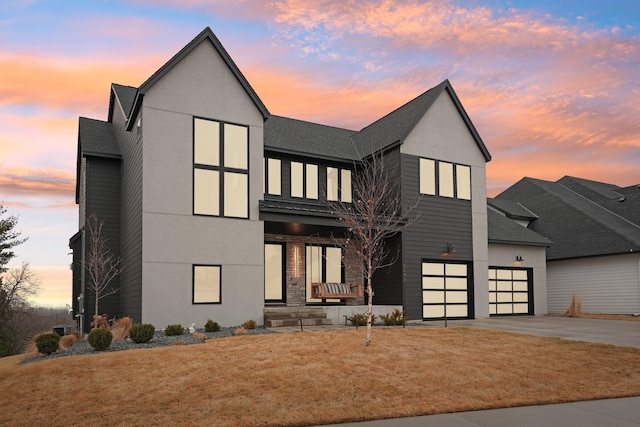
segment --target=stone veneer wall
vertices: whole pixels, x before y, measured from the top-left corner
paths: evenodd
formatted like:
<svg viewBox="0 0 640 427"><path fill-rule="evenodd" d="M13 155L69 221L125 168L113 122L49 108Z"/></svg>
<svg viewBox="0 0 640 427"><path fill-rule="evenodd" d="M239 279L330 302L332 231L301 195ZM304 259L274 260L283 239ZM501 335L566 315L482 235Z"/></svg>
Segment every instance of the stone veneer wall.
<svg viewBox="0 0 640 427"><path fill-rule="evenodd" d="M330 238L273 234L264 234L264 242L285 242L286 284L286 305L293 307L306 305L306 269L305 267L306 245L335 245L334 240ZM347 251L343 254L345 266L345 279L346 283L360 284L364 285L362 270L358 267L359 259L353 251ZM360 305L364 304L364 298L346 300L346 305ZM296 277L295 266L295 248L298 247L298 261L299 277Z"/></svg>

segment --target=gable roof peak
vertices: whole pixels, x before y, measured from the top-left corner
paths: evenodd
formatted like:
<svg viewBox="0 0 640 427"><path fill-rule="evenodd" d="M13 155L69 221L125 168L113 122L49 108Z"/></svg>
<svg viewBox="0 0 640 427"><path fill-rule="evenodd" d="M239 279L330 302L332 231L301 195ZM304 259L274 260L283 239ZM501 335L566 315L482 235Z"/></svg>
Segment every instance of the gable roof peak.
<svg viewBox="0 0 640 427"><path fill-rule="evenodd" d="M229 68L262 115L265 120L269 117L270 113L237 66L210 27L206 27L193 39L145 81L138 89L132 111L127 122L127 130L131 130L133 126L133 120L136 116L140 107L145 93L151 87L174 67L179 63L204 41L209 41Z"/></svg>

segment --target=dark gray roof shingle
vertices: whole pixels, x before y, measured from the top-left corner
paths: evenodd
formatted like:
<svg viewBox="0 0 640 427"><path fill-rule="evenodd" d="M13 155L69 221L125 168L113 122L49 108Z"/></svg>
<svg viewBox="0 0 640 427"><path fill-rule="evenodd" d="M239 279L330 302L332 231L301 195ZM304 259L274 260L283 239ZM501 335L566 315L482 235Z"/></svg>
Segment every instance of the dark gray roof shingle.
<svg viewBox="0 0 640 427"><path fill-rule="evenodd" d="M505 214L508 218L517 219L529 220L530 221L538 218L538 216L517 202L509 200L500 199L488 198L487 203L492 207Z"/></svg>
<svg viewBox="0 0 640 427"><path fill-rule="evenodd" d="M547 251L547 256L550 260L626 253L640 251L640 225L606 206L622 206L626 202L618 202L616 198L604 199L597 199L595 195L600 193L593 188L603 189L607 186L590 185L588 190L589 198L559 183L529 178L524 178L496 197L496 199L516 201L540 217L531 223L530 229L553 240L555 244ZM640 210L640 203L635 204L631 199L629 206Z"/></svg>
<svg viewBox="0 0 640 427"><path fill-rule="evenodd" d="M83 155L88 155L106 157L120 157L121 153L111 123L98 120L81 117L79 119L79 128L78 135L79 149Z"/></svg>
<svg viewBox="0 0 640 427"><path fill-rule="evenodd" d="M350 137L354 131L273 115L266 120L264 127L264 139L265 149L297 154L319 156L325 158L341 160L358 160L359 156Z"/></svg>
<svg viewBox="0 0 640 427"><path fill-rule="evenodd" d="M493 243L516 244L536 246L550 246L554 243L545 237L521 225L488 207L488 242Z"/></svg>
<svg viewBox="0 0 640 427"><path fill-rule="evenodd" d="M125 86L113 83L112 82L112 87L120 102L120 104L124 112L126 118L128 118L132 108L137 92L137 88L129 86Z"/></svg>

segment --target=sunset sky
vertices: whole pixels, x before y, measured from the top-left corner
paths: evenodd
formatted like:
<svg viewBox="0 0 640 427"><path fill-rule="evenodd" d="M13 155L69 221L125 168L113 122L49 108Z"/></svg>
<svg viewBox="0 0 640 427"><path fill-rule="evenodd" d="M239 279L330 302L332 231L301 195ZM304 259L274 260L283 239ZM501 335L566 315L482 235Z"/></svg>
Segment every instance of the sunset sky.
<svg viewBox="0 0 640 427"><path fill-rule="evenodd" d="M106 120L111 82L137 87L204 28L211 27L271 113L352 129L359 129L448 78L494 159L487 165L488 196L493 196L525 176L556 181L565 174L625 186L640 183L640 8L635 0L452 0L448 1L386 0L129 0L92 1L4 0L0 12L0 199L11 214L19 215L19 228L29 240L17 248L18 262L29 261L42 281L37 303L56 307L71 302L71 283L69 239L78 229L78 211L74 201L78 116Z"/></svg>

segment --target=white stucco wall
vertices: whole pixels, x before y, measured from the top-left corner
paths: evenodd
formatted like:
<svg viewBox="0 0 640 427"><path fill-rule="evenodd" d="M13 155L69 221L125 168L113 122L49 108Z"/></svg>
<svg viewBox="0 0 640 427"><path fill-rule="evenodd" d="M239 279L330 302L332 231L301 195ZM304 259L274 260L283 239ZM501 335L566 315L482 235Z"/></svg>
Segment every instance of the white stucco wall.
<svg viewBox="0 0 640 427"><path fill-rule="evenodd" d="M640 253L631 253L622 255L594 257L569 260L548 262L547 267L548 295L549 313L564 313L569 307L574 292L582 298L583 305L582 310L586 313L625 314L640 313Z"/></svg>
<svg viewBox="0 0 640 427"><path fill-rule="evenodd" d="M467 165L471 167L472 212L475 301L475 317L482 318L489 316L487 287L488 279L488 260L486 186L486 160L461 117L453 101L447 92L443 91L401 146L401 153Z"/></svg>
<svg viewBox="0 0 640 427"><path fill-rule="evenodd" d="M545 247L513 245L490 243L488 247L489 265L493 267L506 267L529 268L533 268L533 283L534 315L544 315L548 313L547 298L546 250ZM516 261L517 254L521 256L524 261ZM488 286L484 291L488 296ZM487 302L487 311L488 309L488 300Z"/></svg>
<svg viewBox="0 0 640 427"><path fill-rule="evenodd" d="M205 40L146 92L142 109L144 139L143 154L143 215L142 322L153 323L158 329L174 323L203 325L208 318L231 327L252 318L261 324L264 298L263 275L263 223L259 220L258 202L262 195L263 117L210 42ZM193 216L193 116L249 126L249 219L238 219ZM192 305L192 264L222 265L221 304Z"/></svg>

